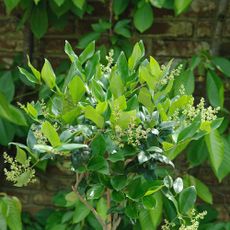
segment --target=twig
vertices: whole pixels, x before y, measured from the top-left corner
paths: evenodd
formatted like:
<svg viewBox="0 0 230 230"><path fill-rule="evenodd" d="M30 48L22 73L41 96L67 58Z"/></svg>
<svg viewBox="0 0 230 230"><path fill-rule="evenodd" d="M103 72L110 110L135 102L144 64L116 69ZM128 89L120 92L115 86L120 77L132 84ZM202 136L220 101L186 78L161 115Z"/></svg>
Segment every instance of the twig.
<svg viewBox="0 0 230 230"><path fill-rule="evenodd" d="M101 225L103 229L103 230L107 230L107 227L105 222L104 221L95 209L95 208L88 203L86 199L84 199L78 191L77 188L80 182L84 176L84 174L80 174L80 177L76 172L76 182L74 186L72 186L72 190L76 193L79 198L80 201L90 210Z"/></svg>
<svg viewBox="0 0 230 230"><path fill-rule="evenodd" d="M107 209L109 210L111 206L110 201L111 200L110 195L110 191L108 188L106 192L107 205ZM112 215L110 214L109 213L108 218L107 229L110 230L112 230Z"/></svg>

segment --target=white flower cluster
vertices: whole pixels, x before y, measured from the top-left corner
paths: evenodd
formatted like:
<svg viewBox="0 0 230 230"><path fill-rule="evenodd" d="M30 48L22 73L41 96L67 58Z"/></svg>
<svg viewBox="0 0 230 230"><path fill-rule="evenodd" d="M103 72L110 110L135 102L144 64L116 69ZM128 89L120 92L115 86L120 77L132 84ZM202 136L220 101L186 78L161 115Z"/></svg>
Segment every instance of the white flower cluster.
<svg viewBox="0 0 230 230"><path fill-rule="evenodd" d="M179 76L181 72L183 65L179 65L176 69L174 69L168 74L162 78L161 77L160 84L160 85L164 85L163 86L167 84L168 84L169 81L175 79L175 77ZM163 72L164 72L164 71L166 67L165 65L162 65L161 68Z"/></svg>
<svg viewBox="0 0 230 230"><path fill-rule="evenodd" d="M114 61L113 57L114 55L114 51L115 50L111 49L106 57L107 63L107 64L105 67L102 63L101 65L101 69L104 74L108 74L111 73L112 66Z"/></svg>
<svg viewBox="0 0 230 230"><path fill-rule="evenodd" d="M198 230L199 226L199 221L203 219L204 219L205 215L207 215L207 211L204 211L200 213L197 213L195 209L192 209L190 215L190 223L186 224L184 219L180 216L177 218L182 222L183 222L179 228L177 229L182 230ZM163 230L168 230L175 229L173 228L177 225L173 222L170 222L166 220L163 221L165 222L164 225L160 228Z"/></svg>
<svg viewBox="0 0 230 230"><path fill-rule="evenodd" d="M24 164L19 163L16 159L14 159L5 153L3 155L5 161L4 162L4 163L8 163L10 166L10 170L8 170L5 168L4 167L4 172L7 180L12 182L16 184L21 175L27 173L25 172L29 172L25 175L27 175L27 179L24 184L25 186L29 183L33 183L36 182L35 174L35 170L34 169L30 167L31 158L29 156L29 158L25 160Z"/></svg>
<svg viewBox="0 0 230 230"><path fill-rule="evenodd" d="M219 107L215 108L213 108L210 106L207 108L205 108L204 98L201 98L199 104L195 107L192 102L192 104L187 104L186 108L184 109L182 113L191 121L198 115L200 114L201 116L201 121L203 122L208 121L212 121L216 119L217 117L216 115L220 109Z"/></svg>

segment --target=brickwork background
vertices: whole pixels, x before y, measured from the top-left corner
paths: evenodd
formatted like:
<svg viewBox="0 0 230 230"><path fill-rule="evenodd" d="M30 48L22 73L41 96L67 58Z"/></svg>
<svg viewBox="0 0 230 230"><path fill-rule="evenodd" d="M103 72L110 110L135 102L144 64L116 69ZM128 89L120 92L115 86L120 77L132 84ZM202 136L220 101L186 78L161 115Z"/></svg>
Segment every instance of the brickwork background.
<svg viewBox="0 0 230 230"><path fill-rule="evenodd" d="M154 9L154 15L155 17L153 26L143 34L136 33L132 38L133 42L143 39L148 53L161 60L173 57L180 58L188 58L202 47L206 47L210 49L213 54L230 57L230 0L194 0L189 12L178 17L174 17L173 12L166 10ZM73 46L77 44L77 39L84 33L90 31L90 24L97 21L99 17L103 14L104 17L109 17L108 6L104 6L104 8L99 8L96 1L93 2L95 10L93 14L81 21L70 18L68 26L62 32L52 29L50 29L47 35L39 41L33 39L27 29L21 30L16 30L18 21L17 17L6 16L2 1L0 0L0 63L10 64L16 52L32 53L34 58L41 60L45 57L58 63L67 57L63 52L64 40L68 40ZM18 196L22 201L24 209L34 213L41 208L51 205L51 198L54 193L60 189L70 188L71 183L74 181L74 177L66 174L55 168L50 167L45 175L40 172L40 181L38 184L24 188L14 188L2 180L0 183L0 190ZM203 166L192 173L202 179L210 188L214 195L214 202L221 213L221 218L225 220L230 220L230 177L224 179L223 183L219 184L208 166ZM33 50L30 49L32 44Z"/></svg>

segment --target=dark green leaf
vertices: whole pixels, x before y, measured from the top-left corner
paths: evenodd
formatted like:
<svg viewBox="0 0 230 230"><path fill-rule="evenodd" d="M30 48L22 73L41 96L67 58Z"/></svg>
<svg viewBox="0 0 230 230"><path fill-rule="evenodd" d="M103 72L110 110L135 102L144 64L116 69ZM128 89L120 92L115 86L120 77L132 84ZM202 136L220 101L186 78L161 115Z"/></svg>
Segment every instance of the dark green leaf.
<svg viewBox="0 0 230 230"><path fill-rule="evenodd" d="M218 131L219 130L212 130L209 134L205 136L205 139L209 154L211 164L215 172L217 176L219 174L217 173L221 165L224 158L224 145L223 140Z"/></svg>
<svg viewBox="0 0 230 230"><path fill-rule="evenodd" d="M154 196L155 195L148 195L150 196L145 196L142 198L142 202L145 208L147 209L151 209L155 208L156 204L156 200Z"/></svg>
<svg viewBox="0 0 230 230"><path fill-rule="evenodd" d="M74 211L73 218L73 223L76 224L80 222L86 218L90 212L90 208L89 210L81 201L79 201L76 203L76 207Z"/></svg>
<svg viewBox="0 0 230 230"><path fill-rule="evenodd" d="M115 190L119 190L118 191L124 188L127 184L127 177L125 176L114 176L111 180L111 184Z"/></svg>
<svg viewBox="0 0 230 230"><path fill-rule="evenodd" d="M6 7L7 14L10 14L13 9L19 4L20 0L4 0L4 3Z"/></svg>
<svg viewBox="0 0 230 230"><path fill-rule="evenodd" d="M224 88L223 83L219 77L213 72L210 72L209 70L207 77L207 82L206 86L207 88L207 92L208 98L212 106L216 107L218 106L223 107L224 101Z"/></svg>
<svg viewBox="0 0 230 230"><path fill-rule="evenodd" d="M228 77L230 77L230 61L228 59L221 57L214 57L212 60L213 62L219 70L223 73Z"/></svg>
<svg viewBox="0 0 230 230"><path fill-rule="evenodd" d="M30 21L31 29L36 38L40 39L40 38L44 36L44 35L47 31L48 27L48 17L45 5L45 1L43 5L43 3L39 3L38 6L34 7L32 10Z"/></svg>
<svg viewBox="0 0 230 230"><path fill-rule="evenodd" d="M90 160L88 164L88 168L90 171L94 171L104 174L109 174L109 167L108 163L104 158L104 157L98 155L96 156L95 156Z"/></svg>
<svg viewBox="0 0 230 230"><path fill-rule="evenodd" d="M129 3L129 0L124 1L122 0L113 0L113 10L116 16L118 16L124 12L127 7Z"/></svg>
<svg viewBox="0 0 230 230"><path fill-rule="evenodd" d="M86 195L88 200L93 199L98 199L103 195L104 191L104 186L100 184L95 184L97 185L94 185L88 190Z"/></svg>
<svg viewBox="0 0 230 230"><path fill-rule="evenodd" d="M91 146L92 152L93 154L97 154L102 155L105 153L106 147L106 143L105 139L103 135L100 134L96 136L92 142L90 148Z"/></svg>
<svg viewBox="0 0 230 230"><path fill-rule="evenodd" d="M192 187L189 187L183 190L179 195L179 205L181 213L185 214L192 209L195 203L196 199L196 191L194 186L190 186Z"/></svg>

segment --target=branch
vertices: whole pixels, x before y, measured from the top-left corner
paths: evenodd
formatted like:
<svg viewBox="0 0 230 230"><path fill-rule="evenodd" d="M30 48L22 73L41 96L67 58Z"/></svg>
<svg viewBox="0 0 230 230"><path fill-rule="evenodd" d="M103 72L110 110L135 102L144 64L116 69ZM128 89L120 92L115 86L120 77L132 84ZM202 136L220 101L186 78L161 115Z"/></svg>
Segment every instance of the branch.
<svg viewBox="0 0 230 230"><path fill-rule="evenodd" d="M92 205L89 204L85 198L81 196L82 195L78 192L77 188L80 182L84 176L84 174L82 174L79 176L76 172L76 182L74 186L72 186L72 190L76 193L79 198L80 201L90 210L101 225L103 228L103 230L107 230L107 227L105 222L104 221Z"/></svg>

